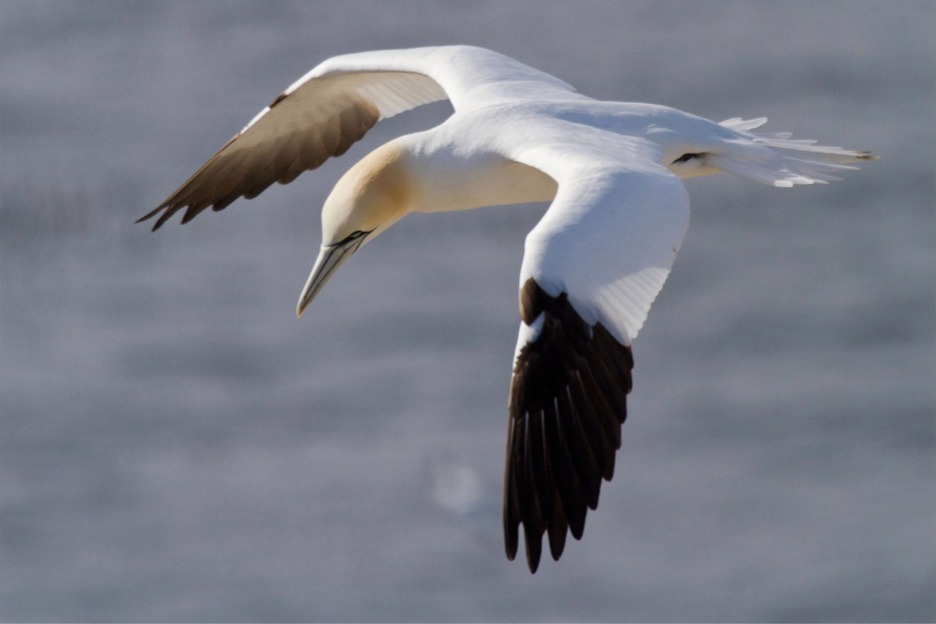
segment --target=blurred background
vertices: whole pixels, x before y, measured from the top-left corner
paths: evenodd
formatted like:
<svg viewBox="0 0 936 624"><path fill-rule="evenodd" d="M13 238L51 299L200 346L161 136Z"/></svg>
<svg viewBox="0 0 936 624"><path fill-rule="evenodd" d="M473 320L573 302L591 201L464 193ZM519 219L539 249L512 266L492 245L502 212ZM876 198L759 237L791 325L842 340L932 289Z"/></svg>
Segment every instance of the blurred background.
<svg viewBox="0 0 936 624"><path fill-rule="evenodd" d="M6 621L600 620L605 621L932 621L936 614L936 390L936 93L936 5L930 2L269 2L4 2L0 8L0 131L2 138L0 225L0 618ZM517 326L517 282L524 237L543 212L542 205L408 217L344 266L299 322L293 307L320 245L319 206L349 165L392 136L437 125L451 110L440 103L382 123L345 156L257 198L151 235L148 225L134 225L285 87L328 56L354 51L451 43L487 46L555 75L595 98L663 103L716 120L767 115L766 129L878 153L882 158L828 186L775 189L727 175L688 181L694 221L671 277L635 345L635 382L615 479L606 485L581 542L570 542L560 563L545 561L536 575L503 557L500 504L508 383Z"/></svg>

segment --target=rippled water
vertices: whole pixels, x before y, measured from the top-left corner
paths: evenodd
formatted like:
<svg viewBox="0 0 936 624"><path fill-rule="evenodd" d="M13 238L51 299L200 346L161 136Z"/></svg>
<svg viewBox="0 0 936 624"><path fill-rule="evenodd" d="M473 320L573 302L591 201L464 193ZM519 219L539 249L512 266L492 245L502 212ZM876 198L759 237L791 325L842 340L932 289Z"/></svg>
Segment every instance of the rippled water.
<svg viewBox="0 0 936 624"><path fill-rule="evenodd" d="M369 3L45 3L5 1L0 9L0 132L2 136L0 384L0 616L5 620L405 620L931 620L936 617L934 525L936 514L936 342L934 7L931 3ZM319 244L318 209L331 186L351 162L394 134L431 126L449 112L442 104L382 124L345 157L255 200L154 235L132 221L157 203L276 94L317 62L339 52L457 42L489 46L557 75L594 97L663 102L713 118L770 115L770 129L877 152L884 158L828 187L772 189L727 176L689 182L694 222L672 275L635 346L635 386L616 477L559 564L546 560L535 577L502 556L499 511L507 388L516 328L516 288L523 238L543 210L538 206L408 218L348 263L299 322L292 311Z"/></svg>

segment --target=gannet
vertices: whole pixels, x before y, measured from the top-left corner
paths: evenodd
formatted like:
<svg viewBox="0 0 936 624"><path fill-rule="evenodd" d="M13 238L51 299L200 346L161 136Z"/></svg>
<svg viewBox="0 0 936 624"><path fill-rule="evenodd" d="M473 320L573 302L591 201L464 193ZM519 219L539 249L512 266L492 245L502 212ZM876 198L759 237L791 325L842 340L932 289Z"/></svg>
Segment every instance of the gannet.
<svg viewBox="0 0 936 624"><path fill-rule="evenodd" d="M854 162L877 158L870 153L790 139L790 134L752 134L767 118L715 122L661 105L597 101L558 79L491 50L468 46L448 46L348 54L327 59L282 92L143 221L157 216L153 231L182 209L184 224L209 207L218 212L240 197L254 198L274 182L285 183L343 153L380 120L431 102L449 99L455 112L438 127L390 140L353 165L336 184L322 208L322 245L296 307L299 316L344 261L408 213L449 211L532 202L552 202L526 239L519 281L520 330L515 349L509 399L503 509L506 555L513 561L522 525L529 570L536 573L545 532L553 559L560 558L568 532L581 539L588 509L596 510L602 479L611 480L632 381L632 345L671 269L689 224L689 200L681 179L724 172L779 187L827 182Z"/></svg>

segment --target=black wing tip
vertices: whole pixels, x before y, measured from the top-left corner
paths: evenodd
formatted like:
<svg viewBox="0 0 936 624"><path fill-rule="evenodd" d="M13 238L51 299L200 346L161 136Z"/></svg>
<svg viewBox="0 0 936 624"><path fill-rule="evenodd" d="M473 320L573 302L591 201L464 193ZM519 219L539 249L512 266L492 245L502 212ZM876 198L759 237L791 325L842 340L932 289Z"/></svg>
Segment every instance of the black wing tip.
<svg viewBox="0 0 936 624"><path fill-rule="evenodd" d="M538 542L540 540L531 535L531 531L524 524L524 538L527 564L531 574L535 574L538 568L541 556L541 545L538 547L534 546L534 541ZM507 559L511 562L515 560L519 547L519 521L515 524L505 527L505 554Z"/></svg>
<svg viewBox="0 0 936 624"><path fill-rule="evenodd" d="M153 217L155 213L156 212L150 212L134 221L134 224L138 224L143 222Z"/></svg>
<svg viewBox="0 0 936 624"><path fill-rule="evenodd" d="M632 386L633 355L630 346L620 342L600 323L591 326L583 320L564 292L554 296L546 292L531 278L520 288L520 318L528 324L545 314L539 337L521 349L514 371L514 385L511 391L507 467L507 481L514 489L507 493L514 537L508 536L508 559L513 560L518 546L517 524L522 524L530 573L536 573L541 559L543 534L548 533L550 554L556 562L561 558L569 532L576 541L582 539L588 510L597 509L602 480L610 481L614 473L615 455L621 444L620 428L626 417L626 397ZM535 501L546 498L545 504L525 505L518 486L532 490L526 495ZM527 457L527 448L541 450L542 456ZM520 435L525 439L529 433L534 437L525 444L511 438ZM543 435L538 435L539 425L543 425Z"/></svg>
<svg viewBox="0 0 936 624"><path fill-rule="evenodd" d="M180 205L173 205L167 201L155 209L135 221L134 223L141 223L159 215L152 227L151 231L154 232L159 229L178 212L184 210L180 224L186 224L190 222L209 206L205 205L195 206L186 204ZM218 211L222 210L232 203L238 197L232 197L209 205L214 211Z"/></svg>
<svg viewBox="0 0 936 624"><path fill-rule="evenodd" d="M514 561L518 550L519 540L519 536L518 532L519 522L508 524L510 525L505 524L505 550L506 558L510 561Z"/></svg>
<svg viewBox="0 0 936 624"><path fill-rule="evenodd" d="M156 221L152 226L151 231L154 232L162 226L171 215L173 211L169 210L167 205L163 204L134 221L134 224L138 224L150 220L161 212L165 211Z"/></svg>
<svg viewBox="0 0 936 624"><path fill-rule="evenodd" d="M532 535L528 534L525 539L526 545L526 560L531 574L535 574L538 568L541 559L542 549L542 534L536 535Z"/></svg>

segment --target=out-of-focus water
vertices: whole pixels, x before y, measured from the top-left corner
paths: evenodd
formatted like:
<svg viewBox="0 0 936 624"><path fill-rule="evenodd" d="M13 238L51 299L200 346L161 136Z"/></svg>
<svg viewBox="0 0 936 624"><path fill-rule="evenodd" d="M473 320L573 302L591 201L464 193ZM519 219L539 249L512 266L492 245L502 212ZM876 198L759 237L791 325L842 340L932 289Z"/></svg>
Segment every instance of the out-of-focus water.
<svg viewBox="0 0 936 624"><path fill-rule="evenodd" d="M936 452L936 262L934 214L936 6L928 2L724 3L610 2L50 3L5 1L0 9L0 131L2 138L0 377L0 617L5 620L279 620L748 620L931 621L936 615ZM543 210L537 206L407 218L343 267L300 322L292 311L319 244L318 210L331 185L350 164L394 134L434 125L449 112L441 104L382 124L347 156L257 199L154 234L132 221L157 204L275 95L313 65L337 52L459 42L489 46L556 75L597 98L665 103L712 118L769 115L768 129L876 152L883 158L827 187L773 189L726 176L689 182L694 222L672 275L635 346L635 385L616 477L559 564L546 560L535 577L502 555L499 509L507 391L516 327L516 290L523 238Z"/></svg>

